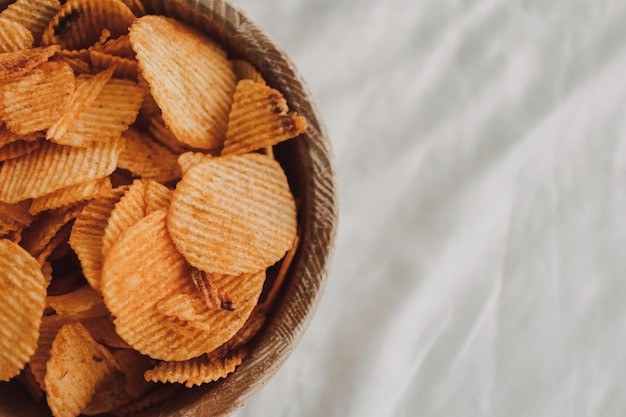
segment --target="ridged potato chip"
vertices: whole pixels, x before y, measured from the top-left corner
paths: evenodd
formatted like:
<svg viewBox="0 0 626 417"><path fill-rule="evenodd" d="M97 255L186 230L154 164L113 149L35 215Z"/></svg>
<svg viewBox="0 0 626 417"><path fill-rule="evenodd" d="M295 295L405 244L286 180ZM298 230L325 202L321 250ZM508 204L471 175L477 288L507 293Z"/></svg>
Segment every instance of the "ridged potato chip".
<svg viewBox="0 0 626 417"><path fill-rule="evenodd" d="M232 298L237 307L236 311L210 310L198 295L190 276L191 269L168 237L165 210L158 210L145 217L129 229L109 250L103 265L101 288L107 306L115 318L116 329L119 335L135 349L155 359L183 361L210 352L232 337L246 320L257 301L263 286L265 271L236 277L224 276L215 277L217 285ZM172 297L181 295L187 298L195 315L192 321L177 318L177 310L170 313L159 306Z"/></svg>
<svg viewBox="0 0 626 417"><path fill-rule="evenodd" d="M85 49L92 45L99 40L102 30L106 28L113 38L128 33L128 28L135 19L135 15L131 11L121 0L68 0L62 5L60 10L49 23L42 36L42 43L46 45L57 44L61 45L64 49L73 50Z"/></svg>
<svg viewBox="0 0 626 417"><path fill-rule="evenodd" d="M160 209L167 209L170 204L173 191L164 185L152 180L147 180L146 183L145 197L146 205L146 215Z"/></svg>
<svg viewBox="0 0 626 417"><path fill-rule="evenodd" d="M101 250L104 258L109 250L122 235L127 230L140 220L146 215L145 184L143 180L135 180L111 211L104 232L101 243Z"/></svg>
<svg viewBox="0 0 626 417"><path fill-rule="evenodd" d="M31 32L25 27L19 23L3 18L0 12L0 53L12 52L26 49L32 47L34 42L34 38Z"/></svg>
<svg viewBox="0 0 626 417"><path fill-rule="evenodd" d="M9 160L17 158L28 154L40 148L44 144L43 140L33 141L29 141L17 140L1 147L0 148L0 162Z"/></svg>
<svg viewBox="0 0 626 417"><path fill-rule="evenodd" d="M163 113L163 119L178 140L194 148L217 151L222 147L226 132L226 124L236 80L232 65L219 45L200 33L178 21L167 17L147 15L136 20L130 28L130 42L136 54L143 75L148 82L153 96ZM194 105L188 106L191 101Z"/></svg>
<svg viewBox="0 0 626 417"><path fill-rule="evenodd" d="M60 51L59 45L51 45L53 46L26 49L17 51L0 54L0 82L17 77L22 76L39 65L45 62L56 53ZM4 109L0 107L0 115L4 113Z"/></svg>
<svg viewBox="0 0 626 417"><path fill-rule="evenodd" d="M33 199L29 209L30 214L35 215L43 211L55 209L65 206L71 205L80 202L90 200L99 196L104 195L112 189L110 177L105 177L100 179L90 180L85 182L60 189L48 194Z"/></svg>
<svg viewBox="0 0 626 417"><path fill-rule="evenodd" d="M39 328L45 307L46 283L39 263L27 252L17 244L6 239L0 239L0 292L2 299L0 306L0 381L6 381L19 374L36 350L39 333Z"/></svg>
<svg viewBox="0 0 626 417"><path fill-rule="evenodd" d="M89 56L92 69L97 70L105 69L111 67L115 68L114 76L118 78L128 79L136 82L138 75L138 65L136 60L129 58L122 57L96 50L89 50Z"/></svg>
<svg viewBox="0 0 626 417"><path fill-rule="evenodd" d="M4 112L4 122L10 130L20 135L24 135L48 129L63 113L69 104L74 90L75 80L72 68L66 62L44 62L22 77L12 82L7 83L3 86L0 96L0 105Z"/></svg>
<svg viewBox="0 0 626 417"><path fill-rule="evenodd" d="M37 43L41 40L41 37L50 20L54 17L61 7L61 2L58 0L17 0L8 6L0 15L0 19L7 19L21 24L29 30Z"/></svg>
<svg viewBox="0 0 626 417"><path fill-rule="evenodd" d="M219 350L211 354L202 356L185 361L179 362L172 361L166 362L161 362L151 369L145 372L145 379L154 382L171 382L184 384L188 388L217 380L225 377L234 371L236 367L241 364L246 355L245 348L232 351L223 351Z"/></svg>
<svg viewBox="0 0 626 417"><path fill-rule="evenodd" d="M164 183L176 180L180 178L182 174L177 160L177 156L168 149L143 132L131 127L123 134L126 140L126 144L125 149L120 156L117 167L129 170L132 174L143 179L150 179Z"/></svg>
<svg viewBox="0 0 626 417"><path fill-rule="evenodd" d="M295 203L283 170L277 162L261 154L249 154L240 156L211 158L197 164L186 172L174 191L168 214L168 230L177 248L191 265L206 272L236 275L243 273L251 273L268 267L281 259L292 244L296 231L297 224Z"/></svg>
<svg viewBox="0 0 626 417"><path fill-rule="evenodd" d="M229 116L227 135L221 155L248 153L268 146L272 146L283 141L297 136L306 130L307 123L303 117L289 111L286 100L280 92L266 85L245 79L238 82Z"/></svg>
<svg viewBox="0 0 626 417"><path fill-rule="evenodd" d="M85 278L94 289L99 290L103 258L102 253L102 240L109 216L114 207L126 190L126 186L112 190L110 194L95 199L89 202L78 215L72 228L69 239L69 243L79 259L83 274Z"/></svg>
<svg viewBox="0 0 626 417"><path fill-rule="evenodd" d="M118 366L112 354L105 348L94 340L81 323L75 322L63 325L54 339L50 352L50 358L47 363L44 383L48 404L55 417L76 417L84 410L101 385L119 373Z"/></svg>
<svg viewBox="0 0 626 417"><path fill-rule="evenodd" d="M81 148L59 145L47 141L38 149L24 156L6 161L0 168L0 183L4 186L0 187L0 201L12 203L31 198L39 197L69 186L104 177L110 174L115 170L118 158L124 147L124 139L122 137L103 143L94 143L89 147Z"/></svg>

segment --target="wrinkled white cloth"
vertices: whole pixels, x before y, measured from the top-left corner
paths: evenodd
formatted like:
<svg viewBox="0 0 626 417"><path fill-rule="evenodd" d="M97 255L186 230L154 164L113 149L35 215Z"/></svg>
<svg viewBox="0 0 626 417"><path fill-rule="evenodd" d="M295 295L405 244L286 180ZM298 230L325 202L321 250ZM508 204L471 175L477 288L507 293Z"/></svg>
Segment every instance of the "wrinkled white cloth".
<svg viewBox="0 0 626 417"><path fill-rule="evenodd" d="M626 2L619 0L320 0L239 0L235 2L293 58L318 103L334 149L340 196L340 223L333 265L324 297L302 341L277 374L235 417L409 417L626 416L626 398L622 390L626 381L626 29Z"/></svg>

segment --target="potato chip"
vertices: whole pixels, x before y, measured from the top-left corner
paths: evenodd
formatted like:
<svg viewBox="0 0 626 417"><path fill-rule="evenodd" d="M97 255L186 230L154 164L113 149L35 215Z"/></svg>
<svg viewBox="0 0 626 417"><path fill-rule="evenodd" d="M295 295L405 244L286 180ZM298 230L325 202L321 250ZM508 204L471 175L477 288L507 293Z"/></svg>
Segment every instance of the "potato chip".
<svg viewBox="0 0 626 417"><path fill-rule="evenodd" d="M65 225L76 217L82 209L82 205L64 207L40 214L24 233L21 244L30 254L37 258L46 246Z"/></svg>
<svg viewBox="0 0 626 417"><path fill-rule="evenodd" d="M40 197L33 199L29 209L30 214L35 215L43 211L55 209L80 202L87 201L111 191L112 187L110 177L105 177L100 179L90 180L85 182L60 189Z"/></svg>
<svg viewBox="0 0 626 417"><path fill-rule="evenodd" d="M129 8L132 11L135 16L140 17L146 14L146 11L144 6L141 0L122 0Z"/></svg>
<svg viewBox="0 0 626 417"><path fill-rule="evenodd" d="M199 163L187 171L174 191L168 214L168 230L177 248L192 266L210 273L221 273L235 275L254 272L268 267L281 259L292 244L297 227L296 208L285 174L277 162L261 154L249 154L238 156L211 158Z"/></svg>
<svg viewBox="0 0 626 417"><path fill-rule="evenodd" d="M15 204L11 204L0 202L0 221L7 223L15 224L24 227L26 227L30 225L33 219L32 215L29 213L30 201L23 201Z"/></svg>
<svg viewBox="0 0 626 417"><path fill-rule="evenodd" d="M64 133L60 136L55 135L50 138L57 143L75 146L86 146L93 142L106 142L118 138L135 120L144 96L145 91L133 81L111 78L102 89L100 93L92 103L84 106L66 126Z"/></svg>
<svg viewBox="0 0 626 417"><path fill-rule="evenodd" d="M102 296L95 290L89 286L85 286L65 294L54 296L48 296L46 299L46 305L53 310L55 314L66 317L69 320L75 321L89 319L108 317L109 313L104 304Z"/></svg>
<svg viewBox="0 0 626 417"><path fill-rule="evenodd" d="M246 355L245 349L237 349L239 350L225 352L220 350L208 355L205 355L185 361L177 362L173 361L165 362L161 362L151 369L145 372L145 379L154 382L163 382L184 383L186 387L190 388L194 386L224 378L235 370L235 368L241 364Z"/></svg>
<svg viewBox="0 0 626 417"><path fill-rule="evenodd" d="M155 362L152 359L132 349L121 349L114 352L113 354L121 369L125 377L125 391L131 398L136 399L140 397L148 391L153 386L144 380L144 372L151 368Z"/></svg>
<svg viewBox="0 0 626 417"><path fill-rule="evenodd" d="M132 400L130 396L126 393L125 386L125 375L118 369L110 374L109 376L98 384L97 388L90 399L88 404L81 410L81 415L94 416L104 414L126 404Z"/></svg>
<svg viewBox="0 0 626 417"><path fill-rule="evenodd" d="M0 54L0 82L16 77L22 76L34 68L46 61L57 52L61 51L59 45L53 45L53 46L33 48Z"/></svg>
<svg viewBox="0 0 626 417"><path fill-rule="evenodd" d="M76 75L92 74L90 63L87 58L82 56L69 56L64 54L60 54L53 59L64 62L68 64L72 69Z"/></svg>
<svg viewBox="0 0 626 417"><path fill-rule="evenodd" d="M128 7L120 0L68 0L62 5L60 10L49 23L42 36L43 45L60 44L64 49L75 50L86 49L99 40L103 29L107 29L113 38L128 33L128 28L135 19L135 17Z"/></svg>
<svg viewBox="0 0 626 417"><path fill-rule="evenodd" d="M136 60L117 56L95 50L90 50L89 52L91 67L95 70L105 69L111 67L115 67L114 76L118 78L126 79L136 81L138 74L138 65Z"/></svg>
<svg viewBox="0 0 626 417"><path fill-rule="evenodd" d="M243 346L255 337L262 327L266 320L267 316L263 308L261 308L257 305L252 312L244 324L231 339L228 340L221 348L228 350L232 350Z"/></svg>
<svg viewBox="0 0 626 417"><path fill-rule="evenodd" d="M294 260L300 241L300 234L298 233L295 237L292 245L285 255L281 262L279 270L276 277L273 281L271 286L262 303L258 304L260 308L267 312L278 298L278 294L286 277L292 262Z"/></svg>
<svg viewBox="0 0 626 417"><path fill-rule="evenodd" d="M115 170L118 158L124 146L124 139L121 137L104 143L94 143L91 147L80 148L58 145L47 141L38 149L26 155L6 161L0 168L0 183L4 185L0 190L0 201L12 203L31 198L40 197L62 188L107 176Z"/></svg>
<svg viewBox="0 0 626 417"><path fill-rule="evenodd" d="M75 220L69 239L69 244L75 252L80 262L84 276L88 282L94 289L99 290L100 286L100 279L103 259L102 254L102 239L111 211L124 193L127 187L113 189L111 194L94 199L87 204Z"/></svg>
<svg viewBox="0 0 626 417"><path fill-rule="evenodd" d="M287 102L280 92L268 86L248 80L242 80L237 85L231 110L229 115L228 128L222 155L247 153L265 147L274 145L283 141L297 136L305 131L307 124L304 118L288 110Z"/></svg>
<svg viewBox="0 0 626 417"><path fill-rule="evenodd" d="M0 162L5 161L23 156L28 154L38 149L43 145L44 141L40 140L32 142L22 141L24 140L19 140L0 147Z"/></svg>
<svg viewBox="0 0 626 417"><path fill-rule="evenodd" d="M266 83L262 76L259 72L249 61L242 59L236 59L231 61L233 66L233 70L237 76L237 80L240 81L244 79L251 80L257 83L266 84Z"/></svg>
<svg viewBox="0 0 626 417"><path fill-rule="evenodd" d="M151 390L137 400L130 403L115 410L112 410L111 414L118 417L129 417L158 404L162 403L167 400L175 396L179 391L179 387L172 384L167 384Z"/></svg>
<svg viewBox="0 0 626 417"><path fill-rule="evenodd" d="M134 58L135 54L132 49L128 35L122 35L118 37L113 39L109 39L100 46L91 48L90 49L98 51L104 53L121 57L128 58Z"/></svg>
<svg viewBox="0 0 626 417"><path fill-rule="evenodd" d="M112 318L106 309L107 314L97 317L81 319L81 322L97 342L110 348L131 349L129 345L119 337L115 330Z"/></svg>
<svg viewBox="0 0 626 417"><path fill-rule="evenodd" d="M29 30L37 43L41 40L42 34L49 22L61 8L61 2L58 0L17 0L8 6L5 10L0 13L0 19L7 19L21 24Z"/></svg>
<svg viewBox="0 0 626 417"><path fill-rule="evenodd" d="M150 85L152 95L161 109L166 124L178 140L194 148L218 151L222 146L225 136L227 119L235 86L235 75L232 69L232 65L219 45L200 33L178 21L162 16L148 16L137 19L130 29L130 42L136 53L142 73ZM195 104L189 107L190 102Z"/></svg>
<svg viewBox="0 0 626 417"><path fill-rule="evenodd" d="M179 155L178 159L178 163L182 170L183 175L190 169L199 163L208 159L213 158L212 154L207 154L199 152L186 152Z"/></svg>
<svg viewBox="0 0 626 417"><path fill-rule="evenodd" d="M0 305L0 381L6 381L19 374L35 351L39 334L39 328L45 307L46 285L39 263L27 252L17 244L6 239L0 239L0 291L2 298Z"/></svg>
<svg viewBox="0 0 626 417"><path fill-rule="evenodd" d="M165 124L160 113L153 115L148 122L147 131L155 140L176 154L187 152L190 148L186 145L178 140ZM146 101L144 101L144 106L152 101L151 99L152 95L148 95ZM151 111L150 104L147 105L148 111Z"/></svg>
<svg viewBox="0 0 626 417"><path fill-rule="evenodd" d="M214 277L218 286L231 297L237 307L236 311L218 310L209 310L199 297L190 277L190 269L168 236L165 210L158 210L148 215L126 231L108 252L103 265L101 287L105 303L115 318L115 324L118 334L136 350L153 358L165 360L186 360L213 350L230 338L244 323L257 301L263 286L265 275L264 271L254 274L235 277L225 276ZM158 306L172 297L182 295L192 300L191 304L199 325L183 321L176 322L175 312L169 317ZM210 331L205 330L209 325Z"/></svg>
<svg viewBox="0 0 626 417"><path fill-rule="evenodd" d="M179 166L176 155L147 135L140 131L130 127L123 135L126 140L126 145L125 149L120 156L117 167L129 170L131 173L144 179L151 179L163 183L172 181L181 177L182 173Z"/></svg>
<svg viewBox="0 0 626 417"><path fill-rule="evenodd" d="M166 209L169 207L173 191L165 186L153 180L147 180L145 186L146 215L160 209Z"/></svg>
<svg viewBox="0 0 626 417"><path fill-rule="evenodd" d="M41 64L19 79L4 85L0 97L1 105L4 111L4 120L7 127L17 134L24 135L47 129L61 116L69 104L74 90L75 80L72 68L67 63L54 61Z"/></svg>
<svg viewBox="0 0 626 417"><path fill-rule="evenodd" d="M101 250L104 257L109 250L122 234L140 220L146 215L145 186L143 180L135 180L118 202L115 205L109 216L104 232L101 243Z"/></svg>
<svg viewBox="0 0 626 417"><path fill-rule="evenodd" d="M84 75L77 77L74 93L67 109L61 118L51 126L46 135L47 139L58 143L76 146L82 145L86 142L81 139L72 141L64 137L70 126L72 126L77 118L84 108L90 106L98 97L113 75L116 68L112 67L93 75Z"/></svg>
<svg viewBox="0 0 626 417"><path fill-rule="evenodd" d="M190 275L199 295L204 302L210 309L217 310L222 309L232 311L236 308L232 299L223 291L218 287L212 275L200 270L193 268Z"/></svg>
<svg viewBox="0 0 626 417"><path fill-rule="evenodd" d="M35 352L31 358L29 364L30 369L41 389L45 389L44 380L46 369L46 365L49 359L53 341L61 327L65 324L70 322L71 320L67 317L56 315L45 315L42 319L40 327L39 337L37 341L37 347Z"/></svg>
<svg viewBox="0 0 626 417"><path fill-rule="evenodd" d="M0 12L0 53L13 52L33 47L34 39L32 33L25 27L19 23L3 18Z"/></svg>
<svg viewBox="0 0 626 417"><path fill-rule="evenodd" d="M77 417L89 403L101 384L119 372L117 363L111 353L101 345L97 343L80 322L64 324L56 335L50 351L50 358L47 363L44 383L48 404L55 417Z"/></svg>

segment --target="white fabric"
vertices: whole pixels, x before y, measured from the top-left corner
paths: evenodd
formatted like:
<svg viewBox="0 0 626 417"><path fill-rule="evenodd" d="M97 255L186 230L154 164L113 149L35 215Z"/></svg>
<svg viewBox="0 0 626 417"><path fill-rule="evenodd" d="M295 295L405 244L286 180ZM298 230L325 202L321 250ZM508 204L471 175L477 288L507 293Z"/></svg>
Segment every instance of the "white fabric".
<svg viewBox="0 0 626 417"><path fill-rule="evenodd" d="M276 376L234 416L331 417L410 417L626 416L626 397L622 391L626 377L626 58L626 2L619 0L263 0L240 0L236 3L291 55L309 85L328 128L335 155L340 195L340 222L334 261L324 298L301 343Z"/></svg>

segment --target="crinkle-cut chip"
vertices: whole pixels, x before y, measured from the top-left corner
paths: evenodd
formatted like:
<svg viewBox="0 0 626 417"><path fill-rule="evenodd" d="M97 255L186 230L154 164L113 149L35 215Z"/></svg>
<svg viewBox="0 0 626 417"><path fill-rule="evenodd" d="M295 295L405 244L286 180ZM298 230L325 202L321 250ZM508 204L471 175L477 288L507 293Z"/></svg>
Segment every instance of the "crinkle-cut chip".
<svg viewBox="0 0 626 417"><path fill-rule="evenodd" d="M186 152L178 155L178 164L180 165L183 175L191 168L203 161L213 158L213 155L200 152Z"/></svg>
<svg viewBox="0 0 626 417"><path fill-rule="evenodd" d="M50 358L47 363L44 383L48 404L55 417L77 417L89 403L91 399L102 384L118 372L118 366L112 354L105 348L94 340L82 324L76 322L63 325L54 339L50 352Z"/></svg>
<svg viewBox="0 0 626 417"><path fill-rule="evenodd" d="M146 10L141 0L122 0L129 8L133 13L135 16L140 17L145 15L146 14Z"/></svg>
<svg viewBox="0 0 626 417"><path fill-rule="evenodd" d="M108 193L112 188L110 177L105 177L100 179L90 180L85 182L60 189L40 197L33 199L29 209L30 215L35 215L46 210L51 210L89 200Z"/></svg>
<svg viewBox="0 0 626 417"><path fill-rule="evenodd" d="M135 54L130 43L129 36L127 35L123 35L116 38L108 40L100 46L91 49L104 53L126 58L130 58L134 59Z"/></svg>
<svg viewBox="0 0 626 417"><path fill-rule="evenodd" d="M183 153L189 151L189 147L178 140L165 124L160 114L158 114L149 119L147 130L150 135L158 142L174 153L177 154ZM148 99L148 103L152 100ZM150 94L148 97L152 97ZM144 106L146 103L144 100Z"/></svg>
<svg viewBox="0 0 626 417"><path fill-rule="evenodd" d="M132 400L126 392L125 387L125 375L118 369L98 384L96 389L88 404L81 410L81 415L93 416L105 414L121 406L125 405Z"/></svg>
<svg viewBox="0 0 626 417"><path fill-rule="evenodd" d="M227 133L222 155L235 154L242 154L279 143L297 136L305 131L307 126L305 118L289 111L286 101L280 92L268 86L248 80L241 80L237 85L231 110L229 116Z"/></svg>
<svg viewBox="0 0 626 417"><path fill-rule="evenodd" d="M66 242L69 236L71 229L71 224L66 224L54 236L45 246L39 253L36 258L41 265L47 262L49 262L49 258L53 252L54 252Z"/></svg>
<svg viewBox="0 0 626 417"><path fill-rule="evenodd" d="M81 75L76 78L75 89L68 107L63 115L48 130L46 136L49 140L60 143L77 146L84 143L84 140L79 140L71 141L64 137L67 131L75 122L84 108L89 107L96 100L111 78L116 68L112 67L93 75Z"/></svg>
<svg viewBox="0 0 626 417"><path fill-rule="evenodd" d="M5 10L0 13L0 18L11 20L20 23L31 32L36 42L39 43L42 35L49 22L61 8L61 2L58 0L17 0L8 6Z"/></svg>
<svg viewBox="0 0 626 417"><path fill-rule="evenodd" d="M237 77L237 80L240 81L244 79L251 80L257 83L266 84L265 80L260 73L249 61L242 59L233 59L232 62L234 71Z"/></svg>
<svg viewBox="0 0 626 417"><path fill-rule="evenodd" d="M7 221L11 221L25 227L29 226L32 223L33 219L32 215L29 212L31 202L27 200L17 203L11 204L0 202L0 219L6 219Z"/></svg>
<svg viewBox="0 0 626 417"><path fill-rule="evenodd" d="M43 250L59 231L79 214L83 206L79 205L64 207L46 212L40 214L26 230L24 231L21 244L25 249L35 257L39 256Z"/></svg>
<svg viewBox="0 0 626 417"><path fill-rule="evenodd" d="M147 15L136 20L130 28L130 42L136 53L142 73L150 85L152 95L162 111L164 121L178 140L194 148L218 151L222 146L225 137L228 116L236 81L232 65L219 45L202 34L180 22L167 17ZM190 102L195 104L189 107Z"/></svg>
<svg viewBox="0 0 626 417"><path fill-rule="evenodd" d="M241 348L236 350L224 352L220 350L211 354L207 354L185 361L165 361L161 362L151 369L145 372L144 376L147 381L155 382L184 383L186 387L190 388L196 385L212 382L225 377L232 372L241 364L247 353L245 349Z"/></svg>
<svg viewBox="0 0 626 417"><path fill-rule="evenodd" d="M6 80L22 76L34 68L46 61L56 53L60 51L60 47L56 45L45 47L32 48L13 52L9 52L0 54L0 83Z"/></svg>
<svg viewBox="0 0 626 417"><path fill-rule="evenodd" d="M67 318L74 321L89 319L108 317L109 313L104 304L102 296L94 289L89 286L85 285L75 290L65 294L53 296L47 296L46 301L47 307L52 309L56 314Z"/></svg>
<svg viewBox="0 0 626 417"><path fill-rule="evenodd" d="M161 182L169 182L180 178L182 174L177 160L177 156L168 149L157 142L145 133L131 127L123 135L126 140L126 145L125 149L120 156L118 163L119 168L127 169L136 176Z"/></svg>
<svg viewBox="0 0 626 417"><path fill-rule="evenodd" d="M55 61L56 60L67 63L71 67L75 74L79 75L92 74L92 70L90 64L86 58L81 56L69 56L62 54L54 57Z"/></svg>
<svg viewBox="0 0 626 417"><path fill-rule="evenodd" d="M33 47L34 39L32 33L25 27L21 24L4 18L2 18L2 13L0 13L0 53L12 52L27 49Z"/></svg>
<svg viewBox="0 0 626 417"><path fill-rule="evenodd" d="M124 193L127 187L121 187L112 190L110 194L91 200L83 209L76 219L73 226L69 239L69 244L76 254L80 262L84 276L93 289L99 290L102 265L103 260L102 253L102 238L111 212L116 204Z"/></svg>
<svg viewBox="0 0 626 417"><path fill-rule="evenodd" d="M134 13L120 0L69 0L64 3L59 11L49 23L42 36L42 43L46 45L59 44L66 49L78 50L87 48L99 40L103 29L107 28L113 38L128 33L128 28L135 19Z"/></svg>
<svg viewBox="0 0 626 417"><path fill-rule="evenodd" d="M179 393L180 387L173 384L165 384L152 389L142 396L139 399L117 409L110 413L117 417L129 417L134 415L151 407L164 402Z"/></svg>
<svg viewBox="0 0 626 417"><path fill-rule="evenodd" d="M71 319L67 317L56 315L45 315L42 319L40 327L39 337L37 341L37 347L35 352L30 359L29 365L31 372L42 389L44 389L44 378L46 371L46 364L50 357L50 350L57 333L64 324L71 322Z"/></svg>
<svg viewBox="0 0 626 417"><path fill-rule="evenodd" d="M135 120L145 93L143 89L131 81L111 78L94 101L89 105L83 107L69 124L61 137L55 137L51 139L57 143L75 146L87 146L93 142L106 142L119 137Z"/></svg>
<svg viewBox="0 0 626 417"><path fill-rule="evenodd" d="M160 300L156 305L157 310L170 322L172 330L186 337L191 338L194 336L194 332L198 330L211 331L211 324L204 321L204 316L201 311L203 307L200 303L198 296L186 294L175 294L164 300Z"/></svg>
<svg viewBox="0 0 626 417"><path fill-rule="evenodd" d="M114 77L119 78L137 81L138 65L136 60L117 56L95 50L89 50L91 65L94 70L105 69L111 67L115 68Z"/></svg>
<svg viewBox="0 0 626 417"><path fill-rule="evenodd" d="M41 265L27 252L17 244L7 239L0 239L0 292L2 299L0 306L0 381L6 381L19 374L36 350L39 333L39 329L45 306L46 288L46 282L41 270Z"/></svg>
<svg viewBox="0 0 626 417"><path fill-rule="evenodd" d="M103 345L113 348L126 349L130 349L130 346L124 341L119 336L115 331L112 317L108 314L98 317L82 319L81 322L97 342Z"/></svg>
<svg viewBox="0 0 626 417"><path fill-rule="evenodd" d="M19 79L4 85L0 97L2 107L4 111L4 120L7 127L17 134L24 135L48 129L62 115L69 104L74 90L75 82L74 72L68 63L57 61L51 61L42 64Z"/></svg>
<svg viewBox="0 0 626 417"><path fill-rule="evenodd" d="M209 310L196 294L196 290L189 276L190 268L169 238L166 223L166 210L158 210L145 217L129 229L110 249L105 259L102 272L101 288L107 307L114 317L117 333L136 350L155 359L170 360L186 360L213 350L232 337L243 324L256 304L263 286L265 271L236 277L224 276L216 277L217 285L230 295L237 307L235 311ZM182 296L190 299L189 303L193 310L192 322L181 320L175 323L176 313L164 314L163 309L169 298Z"/></svg>
<svg viewBox="0 0 626 417"><path fill-rule="evenodd" d="M38 149L43 145L44 141L42 138L41 140L28 142L28 141L19 140L0 147L0 162L9 160L21 157L30 153Z"/></svg>
<svg viewBox="0 0 626 417"><path fill-rule="evenodd" d="M146 215L145 188L145 184L143 180L135 180L118 202L115 205L109 216L102 239L101 248L103 256L106 257L109 250L118 239L131 227Z"/></svg>
<svg viewBox="0 0 626 417"><path fill-rule="evenodd" d="M168 212L168 230L177 248L191 265L206 272L236 275L243 273L251 273L268 267L280 260L291 246L296 233L297 224L295 203L282 168L276 161L257 153L207 159L188 170L176 186Z"/></svg>
<svg viewBox="0 0 626 417"><path fill-rule="evenodd" d="M191 272L191 278L197 290L197 293L207 306L211 309L216 310L223 309L232 311L236 309L236 307L228 295L218 287L215 280L212 275L200 270L193 268Z"/></svg>
<svg viewBox="0 0 626 417"><path fill-rule="evenodd" d="M153 180L147 180L145 186L146 215L160 209L167 209L169 206L173 192L173 190L158 182Z"/></svg>
<svg viewBox="0 0 626 417"><path fill-rule="evenodd" d="M124 146L124 138L121 137L104 143L94 143L89 147L81 148L59 145L47 141L38 149L23 156L6 161L0 168L0 183L4 185L0 190L0 201L11 203L42 196L62 188L107 176L114 171L120 154Z"/></svg>

